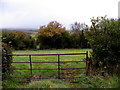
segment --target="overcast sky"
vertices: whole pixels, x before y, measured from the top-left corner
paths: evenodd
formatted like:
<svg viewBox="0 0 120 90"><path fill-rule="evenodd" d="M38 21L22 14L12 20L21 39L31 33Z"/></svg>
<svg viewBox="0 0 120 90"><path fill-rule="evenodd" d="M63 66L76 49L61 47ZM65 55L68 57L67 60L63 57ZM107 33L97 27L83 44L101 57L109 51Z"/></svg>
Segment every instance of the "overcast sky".
<svg viewBox="0 0 120 90"><path fill-rule="evenodd" d="M70 27L70 24L72 24L75 22L85 23L89 25L91 24L90 22L90 18L99 16L103 16L107 15L110 18L118 18L118 4L119 0L0 0L0 28L37 28L37 30L40 26L48 24L51 21L56 21L60 22L64 26L68 28Z"/></svg>

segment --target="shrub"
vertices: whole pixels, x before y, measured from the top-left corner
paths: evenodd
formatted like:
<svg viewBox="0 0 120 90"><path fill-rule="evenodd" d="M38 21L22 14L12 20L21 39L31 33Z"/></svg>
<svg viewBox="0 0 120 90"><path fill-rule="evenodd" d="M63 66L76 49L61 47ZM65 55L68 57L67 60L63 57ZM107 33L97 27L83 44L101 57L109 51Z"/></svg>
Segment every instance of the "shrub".
<svg viewBox="0 0 120 90"><path fill-rule="evenodd" d="M111 73L115 72L119 73L119 70L118 70L120 63L120 34L119 23L117 19L106 19L106 17L100 17L100 18L98 17L97 19L93 18L92 20L91 18L92 25L90 29L91 30L86 31L86 37L88 40L90 44L93 51L91 54L92 54L93 63L94 67L98 69L99 68L104 69L105 71L105 69L109 71Z"/></svg>

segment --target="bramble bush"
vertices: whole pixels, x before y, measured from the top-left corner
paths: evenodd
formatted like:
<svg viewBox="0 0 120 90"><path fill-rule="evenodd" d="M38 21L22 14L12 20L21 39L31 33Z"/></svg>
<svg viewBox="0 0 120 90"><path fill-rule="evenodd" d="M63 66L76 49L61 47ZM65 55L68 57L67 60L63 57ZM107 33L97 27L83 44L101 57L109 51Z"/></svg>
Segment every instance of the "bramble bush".
<svg viewBox="0 0 120 90"><path fill-rule="evenodd" d="M93 18L91 19L92 25L90 29L85 32L86 37L88 40L89 44L90 44L93 51L91 54L91 58L93 59L93 65L96 69L100 69L101 68L102 70L106 70L111 73L115 72L119 74L120 72L119 70L120 66L120 21L119 23L117 19L109 19L105 17L97 17L97 19Z"/></svg>

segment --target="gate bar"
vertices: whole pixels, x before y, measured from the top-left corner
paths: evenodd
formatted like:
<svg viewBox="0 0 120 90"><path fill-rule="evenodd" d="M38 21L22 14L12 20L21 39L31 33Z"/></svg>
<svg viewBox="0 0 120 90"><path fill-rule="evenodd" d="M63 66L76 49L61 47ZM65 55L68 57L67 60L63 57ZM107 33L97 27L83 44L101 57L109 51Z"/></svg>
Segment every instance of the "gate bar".
<svg viewBox="0 0 120 90"><path fill-rule="evenodd" d="M60 79L60 55L58 55L58 79Z"/></svg>
<svg viewBox="0 0 120 90"><path fill-rule="evenodd" d="M32 76L32 66L31 59L31 55L29 55L30 65L30 72Z"/></svg>

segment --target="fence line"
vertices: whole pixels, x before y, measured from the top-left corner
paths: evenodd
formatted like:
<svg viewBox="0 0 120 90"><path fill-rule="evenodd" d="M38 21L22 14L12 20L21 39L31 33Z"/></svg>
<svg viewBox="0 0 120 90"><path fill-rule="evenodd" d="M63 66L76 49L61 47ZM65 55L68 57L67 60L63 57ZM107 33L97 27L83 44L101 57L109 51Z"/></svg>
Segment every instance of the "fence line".
<svg viewBox="0 0 120 90"><path fill-rule="evenodd" d="M86 75L88 75L89 64L88 51L85 52L87 53L73 53L59 54L9 54L9 56L29 56L29 62L11 62L14 63L30 63L30 68L28 69L18 69L18 68L15 70L30 70L31 76L32 74L32 70L58 70L58 79L60 79L60 71L63 70L76 69L86 69ZM86 56L86 61L60 61L60 55L82 55L85 54ZM54 61L52 62L53 61L49 62L50 61L42 62L32 62L32 60L31 56L51 56L52 55L57 55L57 60L59 61L56 62ZM41 69L33 69L32 67L32 63L58 63L58 68L48 69L43 69L45 68ZM69 63L70 62L86 62L86 67L78 68L60 68L60 63Z"/></svg>

